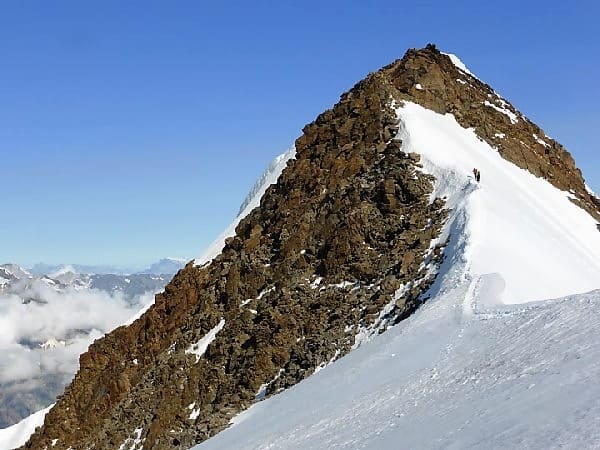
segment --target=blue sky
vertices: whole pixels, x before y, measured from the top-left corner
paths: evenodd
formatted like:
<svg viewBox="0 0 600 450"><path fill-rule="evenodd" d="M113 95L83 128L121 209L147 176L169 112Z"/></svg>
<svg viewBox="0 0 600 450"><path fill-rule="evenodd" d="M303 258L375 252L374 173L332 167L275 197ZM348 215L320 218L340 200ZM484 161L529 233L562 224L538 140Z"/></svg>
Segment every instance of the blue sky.
<svg viewBox="0 0 600 450"><path fill-rule="evenodd" d="M15 1L0 2L0 186L2 190L0 230L0 260L32 265L38 261L141 266L164 256L194 257L230 222L246 192L270 160L292 144L304 125L337 101L339 95L367 74L403 55L406 49L434 42L443 50L458 54L467 66L572 152L591 187L600 192L600 157L598 152L600 40L596 37L600 10L595 2L480 2L398 2L380 1L279 2Z"/></svg>

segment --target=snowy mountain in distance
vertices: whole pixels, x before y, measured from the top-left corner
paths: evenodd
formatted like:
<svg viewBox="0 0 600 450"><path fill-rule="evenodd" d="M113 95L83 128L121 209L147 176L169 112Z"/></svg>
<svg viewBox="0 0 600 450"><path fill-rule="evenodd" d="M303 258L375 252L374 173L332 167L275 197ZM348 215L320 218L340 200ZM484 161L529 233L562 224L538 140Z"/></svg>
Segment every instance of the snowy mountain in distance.
<svg viewBox="0 0 600 450"><path fill-rule="evenodd" d="M25 269L16 264L0 264L0 277L7 279L22 279L31 277L31 273Z"/></svg>
<svg viewBox="0 0 600 450"><path fill-rule="evenodd" d="M112 293L120 292L129 299L142 295L148 292L159 292L171 278L175 270L182 264L174 260L168 260L164 264L156 265L156 269L162 269L166 272L154 273L148 272L128 274L113 274L107 273L93 274L77 272L77 265L71 265L51 267L52 272L39 274L39 269L31 273L15 264L7 264L0 266L0 294L15 294L27 300L26 292L33 292L34 288L42 286L49 286L57 291L89 289Z"/></svg>
<svg viewBox="0 0 600 450"><path fill-rule="evenodd" d="M35 331L24 326L17 330L7 323L3 326L4 332L0 331L0 352L5 355L5 364L21 366L10 370L14 375L0 374L0 428L11 425L35 411L51 403L69 381L77 368L77 358L93 340L127 320L153 301L153 295L163 289L174 273L184 265L186 261L173 258L166 258L154 264L145 273L102 273L107 271L120 272L117 268L109 266L88 266L75 264L54 266L38 264L30 271L11 263L0 265L0 325L16 317L35 326ZM30 370L31 357L45 362L35 373ZM87 317L88 312L95 315L94 321ZM0 363L0 373L8 367ZM101 273L87 273L98 269Z"/></svg>
<svg viewBox="0 0 600 450"><path fill-rule="evenodd" d="M139 273L146 273L159 275L164 274L174 274L185 266L188 260L181 258L164 258L157 262L152 264L146 269Z"/></svg>
<svg viewBox="0 0 600 450"><path fill-rule="evenodd" d="M128 267L105 265L95 265L73 264L51 264L39 263L34 265L31 269L29 269L32 274L41 275L57 273L64 271L68 271L81 274L112 274L123 275L133 273L137 271L136 269Z"/></svg>
<svg viewBox="0 0 600 450"><path fill-rule="evenodd" d="M340 101L304 128L288 158L283 158L246 205L244 211L201 257L181 270L147 310L97 341L80 357L80 371L54 407L0 432L1 445L28 448L116 448L133 450L305 448L597 448L600 443L599 411L600 303L600 202L588 189L570 154L505 99L473 75L459 59L428 45L369 75L341 97Z"/></svg>
<svg viewBox="0 0 600 450"><path fill-rule="evenodd" d="M59 264L55 265L42 263L35 264L29 271L33 275L49 275L51 278L53 274L58 275L69 272L79 274L102 275L127 275L136 273L143 274L152 274L159 275L174 274L187 264L187 260L183 258L166 257L161 259L142 270L132 267L108 265Z"/></svg>
<svg viewBox="0 0 600 450"><path fill-rule="evenodd" d="M38 269L33 274L15 264L2 264L0 268L0 352L4 357L0 365L0 428L11 425L35 411L52 403L77 370L77 361L79 356L93 340L127 320L152 301L154 294L162 290L171 278L172 274L133 274L129 275L77 273L74 266L49 267L52 272L40 274ZM162 266L168 272L173 268Z"/></svg>

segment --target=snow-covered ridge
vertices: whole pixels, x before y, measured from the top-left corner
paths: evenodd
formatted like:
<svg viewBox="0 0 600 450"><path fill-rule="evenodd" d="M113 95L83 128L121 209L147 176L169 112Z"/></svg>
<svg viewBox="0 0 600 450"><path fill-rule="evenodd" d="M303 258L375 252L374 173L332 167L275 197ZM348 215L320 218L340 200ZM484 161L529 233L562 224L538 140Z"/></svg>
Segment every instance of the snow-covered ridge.
<svg viewBox="0 0 600 450"><path fill-rule="evenodd" d="M295 150L291 149L273 159L265 170L257 180L240 206L238 213L238 216L242 215L243 213L250 204L256 201L256 198L260 199L264 193L265 188L272 184L272 177L276 180L287 163L287 161L295 155Z"/></svg>
<svg viewBox="0 0 600 450"><path fill-rule="evenodd" d="M16 264L2 264L0 267L0 276L5 276L9 278L22 279L27 278L31 278L32 276L30 272Z"/></svg>
<svg viewBox="0 0 600 450"><path fill-rule="evenodd" d="M599 197L598 194L595 193L589 185L585 184L585 188L587 192L593 196L598 199L600 199L600 195Z"/></svg>
<svg viewBox="0 0 600 450"><path fill-rule="evenodd" d="M473 76L471 77L477 78L466 66L459 57L454 54L441 52L443 54L449 57L451 61L458 69L467 74Z"/></svg>
<svg viewBox="0 0 600 450"><path fill-rule="evenodd" d="M581 448L600 441L600 430L593 422L600 412L597 403L600 391L595 382L600 374L600 322L597 318L600 296L598 292L537 303L530 302L600 287L600 243L594 220L568 200L568 195L498 156L497 152L469 130L462 129L451 115L439 115L409 102L398 110L403 151L421 153L424 171L436 175L435 195L446 198L451 214L443 235L450 237L446 261L433 288L431 301L409 320L297 386L253 408L235 419L236 426L198 448L397 448L400 441L406 448L461 448L482 446L497 448L532 446L547 447L558 442ZM197 360L218 331L214 328L196 344ZM482 170L482 183L476 183L472 177L473 166ZM199 417L195 404L190 404L190 420ZM258 203L264 192L250 196ZM252 210L248 203L239 219Z"/></svg>
<svg viewBox="0 0 600 450"><path fill-rule="evenodd" d="M221 252L227 238L235 235L235 229L241 220L260 204L260 200L270 185L275 184L289 160L295 157L296 151L294 147L275 158L269 165L265 172L261 175L240 207L240 211L234 220L204 251L200 256L195 259L195 266L201 266L209 262Z"/></svg>
<svg viewBox="0 0 600 450"><path fill-rule="evenodd" d="M568 193L560 191L545 180L534 176L504 159L486 143L479 140L473 131L462 128L451 114L440 115L413 103L407 103L398 110L404 151L421 153L424 169L437 178L435 196L448 198L448 208L455 208L459 201L466 201L464 210L469 220L466 231L470 236L470 269L474 276L497 272L506 285L501 295L503 303L521 303L585 292L600 287L600 235L596 228L596 221L586 212L568 200ZM474 166L482 173L481 183L475 183L472 173ZM542 284L535 280L545 280Z"/></svg>
<svg viewBox="0 0 600 450"><path fill-rule="evenodd" d="M599 413L600 341L600 289L587 294L570 295L600 288L600 236L590 215L570 202L567 194L500 157L487 143L479 140L473 131L462 128L452 115L440 115L410 102L397 109L403 151L421 153L423 170L436 176L434 196L444 197L450 213L441 238L448 238L444 262L430 291L431 299L411 317L296 386L255 405L232 420L232 426L193 450L217 449L298 448L329 449L364 448L383 449L410 448L430 449L453 448L597 448L600 441ZM471 172L475 166L482 172L481 183L476 183ZM557 300L541 300L565 296Z"/></svg>

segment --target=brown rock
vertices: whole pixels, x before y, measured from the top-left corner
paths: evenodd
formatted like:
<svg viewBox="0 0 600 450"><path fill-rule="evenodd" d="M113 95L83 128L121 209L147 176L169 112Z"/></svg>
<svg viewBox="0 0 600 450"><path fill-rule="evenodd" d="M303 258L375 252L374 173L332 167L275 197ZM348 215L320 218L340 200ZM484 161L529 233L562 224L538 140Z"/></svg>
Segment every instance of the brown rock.
<svg viewBox="0 0 600 450"><path fill-rule="evenodd" d="M431 44L422 50L409 50L403 58L369 76L343 95L337 105L303 128L303 134L296 142L297 158L289 163L276 184L268 189L259 206L238 224L236 236L227 239L223 253L201 269L190 263L174 277L149 310L129 327L120 327L94 343L80 359L80 371L23 449L44 449L57 439L56 449L117 449L141 427L144 448L165 450L191 447L227 426L231 417L254 402L259 387L266 384L268 394L287 388L313 373L316 367L350 351L357 329L366 329L375 335L408 316L423 302L434 276L421 266L424 259L435 266L443 260L443 244L429 249L446 217L443 199L429 200L434 178L418 170L420 156L401 152L399 142L393 140L399 126L391 103L411 100L440 113L452 112L462 126L473 127L480 138L497 147L502 156L563 189L572 189L580 206L598 218L599 201L588 193L569 153L480 81L460 71ZM199 359L187 350L223 320L225 324ZM515 125L505 115L485 105L485 101L494 102L519 116ZM381 315L401 284L407 288L390 313ZM541 147L533 133L548 144ZM495 133L505 133L505 139L498 139ZM413 89L418 82L427 89Z"/></svg>

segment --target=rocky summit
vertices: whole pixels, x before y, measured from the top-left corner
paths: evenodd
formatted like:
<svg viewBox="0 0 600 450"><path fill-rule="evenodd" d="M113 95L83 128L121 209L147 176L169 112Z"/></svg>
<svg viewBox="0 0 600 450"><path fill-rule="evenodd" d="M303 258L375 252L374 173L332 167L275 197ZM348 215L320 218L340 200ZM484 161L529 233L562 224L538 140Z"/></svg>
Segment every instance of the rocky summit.
<svg viewBox="0 0 600 450"><path fill-rule="evenodd" d="M403 152L395 106L408 100L440 113L451 113L464 128L472 128L480 139L489 143L506 159L570 193L571 200L600 220L599 201L587 188L569 153L494 91L450 57L430 45L420 50L409 50L403 58L366 77L306 128L295 144L296 155L262 197L260 205L243 218L217 258L199 267L189 262L156 298L155 304L130 326L118 328L93 344L80 359L80 370L23 449L184 449L206 439L228 426L230 419L257 400L290 387L415 311L422 303L444 257L445 242L438 237L448 215L444 199L432 196L434 177L422 171L419 154Z"/></svg>

